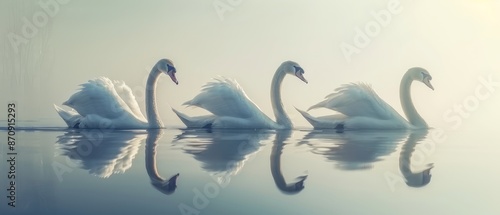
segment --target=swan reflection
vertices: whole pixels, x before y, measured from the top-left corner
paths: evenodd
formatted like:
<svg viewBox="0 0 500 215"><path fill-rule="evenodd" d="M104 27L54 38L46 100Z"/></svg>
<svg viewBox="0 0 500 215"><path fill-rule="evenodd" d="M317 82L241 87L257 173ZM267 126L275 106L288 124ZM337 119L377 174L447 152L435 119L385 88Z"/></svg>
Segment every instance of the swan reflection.
<svg viewBox="0 0 500 215"><path fill-rule="evenodd" d="M376 131L352 131L340 133L330 130L313 130L305 136L303 142L309 144L313 149L313 153L319 154L324 156L331 161L337 161L339 169L350 170L359 170L372 168L372 163L382 160L380 158L396 151L396 146L408 135L406 131L386 131L382 132Z"/></svg>
<svg viewBox="0 0 500 215"><path fill-rule="evenodd" d="M416 146L423 142L426 137L428 133L428 130L418 130L410 133L406 141L402 147L399 159L399 168L405 179L406 185L413 187L421 187L426 185L430 182L431 178L430 170L434 167L433 164L427 164L423 170L419 171L413 171L412 168L412 164L411 160L412 156L416 149Z"/></svg>
<svg viewBox="0 0 500 215"><path fill-rule="evenodd" d="M71 130L62 135L57 137L58 147L62 150L61 154L67 156L78 164L83 170L88 170L90 174L105 178L109 177L113 174L124 173L132 166L132 162L139 150L141 142L146 138L146 133L137 131L121 131L98 129L90 129L88 130Z"/></svg>
<svg viewBox="0 0 500 215"><path fill-rule="evenodd" d="M201 162L202 168L213 176L219 184L227 184L231 179L231 177L237 175L249 158L260 150L262 145L261 141L269 138L272 131L266 130L242 130L230 129L222 130L216 129L212 130L200 129L190 129L182 131L184 132L175 138L174 142L182 142L185 144L183 148L186 153L193 155L196 160Z"/></svg>
<svg viewBox="0 0 500 215"><path fill-rule="evenodd" d="M179 177L179 173L176 174L167 179L162 178L159 174L156 163L156 154L157 150L156 149L158 145L158 140L163 136L163 131L158 129L152 129L148 131L148 135L146 141L145 154L145 158L146 170L153 186L155 188L159 191L163 193L168 195L173 193L177 187L176 182L177 178Z"/></svg>
<svg viewBox="0 0 500 215"><path fill-rule="evenodd" d="M270 159L271 172L275 183L278 189L282 192L286 194L294 194L299 192L304 189L304 182L307 178L307 175L297 177L298 182L289 183L287 184L281 170L281 156L285 142L291 135L292 131L290 130L277 130L276 137L273 145L271 154Z"/></svg>
<svg viewBox="0 0 500 215"><path fill-rule="evenodd" d="M426 185L431 181L431 176L430 172L433 167L433 164L428 164L420 171L411 170L416 166L411 161L417 146L424 141L429 131L424 129L422 130L400 131L352 131L341 133L337 133L331 130L314 130L305 136L302 142L309 145L313 148L312 152L324 156L328 159L337 163L339 168L345 170L362 170L371 168L374 162L381 161L383 157L395 152L401 143L401 151L399 155L399 169L407 185L413 187L421 187Z"/></svg>

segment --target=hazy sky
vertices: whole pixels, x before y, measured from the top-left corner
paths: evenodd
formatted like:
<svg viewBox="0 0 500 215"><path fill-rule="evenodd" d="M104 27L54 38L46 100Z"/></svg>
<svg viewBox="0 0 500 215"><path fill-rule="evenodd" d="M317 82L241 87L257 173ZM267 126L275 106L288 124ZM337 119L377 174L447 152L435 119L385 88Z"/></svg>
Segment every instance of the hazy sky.
<svg viewBox="0 0 500 215"><path fill-rule="evenodd" d="M299 0L161 0L145 2L60 0L57 12L52 5L50 15L35 1L11 1L1 0L0 5L0 27L2 65L0 73L0 105L14 100L18 105L19 119L28 120L53 119L55 125L63 127L64 123L53 109L52 104L61 104L78 89L78 85L98 76L102 76L125 81L134 91L143 111L145 79L153 65L162 57L174 60L180 85L176 86L166 77L162 77L158 87L158 104L161 116L166 126L182 126L181 122L170 109L171 106L189 114L197 115L205 112L182 107L182 103L194 97L204 83L219 75L237 79L250 98L267 114L273 116L269 95L271 78L277 67L285 60L294 60L304 67L309 84L305 84L291 75L285 79L282 92L285 108L297 126L310 126L292 107L307 109L343 83L362 81L370 83L379 95L402 114L399 98L399 81L408 68L418 66L426 68L433 77L434 92L419 83L413 84L412 93L417 109L432 127L452 127L459 122L442 119L444 114L466 120L490 120L500 104L500 86L487 88L481 86L480 77L500 81L500 2L492 0L390 0L354 1L324 0L311 1ZM42 13L46 13L47 21L30 39L22 35L27 21L37 17L44 22ZM12 34L28 40L18 44L18 52L13 51ZM470 109L460 115L453 107L467 102ZM348 56L340 49L346 45L357 49ZM327 114L331 111L312 111L313 115ZM360 45L360 31L368 38ZM477 99L478 86L482 97ZM55 2L55 0L41 0L40 2ZM0 114L0 120L5 119L5 114ZM380 14L391 14L389 18Z"/></svg>

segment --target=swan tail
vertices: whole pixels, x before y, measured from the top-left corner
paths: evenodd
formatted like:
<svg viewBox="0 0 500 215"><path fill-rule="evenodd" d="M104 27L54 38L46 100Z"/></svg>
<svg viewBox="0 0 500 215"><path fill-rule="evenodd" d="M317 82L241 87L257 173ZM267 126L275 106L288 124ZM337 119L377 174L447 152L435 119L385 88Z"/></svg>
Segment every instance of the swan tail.
<svg viewBox="0 0 500 215"><path fill-rule="evenodd" d="M314 127L318 124L318 120L314 117L305 111L299 109L295 107L296 110Z"/></svg>
<svg viewBox="0 0 500 215"><path fill-rule="evenodd" d="M328 101L327 100L323 100L325 101L319 102L319 103L308 108L307 111L311 111L309 110L320 108L325 107L325 106ZM299 112L303 113L300 111L299 111Z"/></svg>
<svg viewBox="0 0 500 215"><path fill-rule="evenodd" d="M54 104L54 107L57 112L60 116L70 128L78 128L79 124L80 124L81 116L77 113L76 112L71 110L69 111L65 110L58 106Z"/></svg>
<svg viewBox="0 0 500 215"><path fill-rule="evenodd" d="M193 101L194 100L191 100L187 101L181 104L188 107L192 106L196 106ZM172 108L174 111L174 112L177 111Z"/></svg>
<svg viewBox="0 0 500 215"><path fill-rule="evenodd" d="M344 127L345 121L343 120L345 116L340 115L336 115L319 117L315 117L311 115L305 111L295 108L314 128L335 129L344 129Z"/></svg>
<svg viewBox="0 0 500 215"><path fill-rule="evenodd" d="M180 112L173 108L172 109L174 112L188 128L203 128L210 127L215 119L215 116L211 115L202 116L192 117L188 116L185 114Z"/></svg>

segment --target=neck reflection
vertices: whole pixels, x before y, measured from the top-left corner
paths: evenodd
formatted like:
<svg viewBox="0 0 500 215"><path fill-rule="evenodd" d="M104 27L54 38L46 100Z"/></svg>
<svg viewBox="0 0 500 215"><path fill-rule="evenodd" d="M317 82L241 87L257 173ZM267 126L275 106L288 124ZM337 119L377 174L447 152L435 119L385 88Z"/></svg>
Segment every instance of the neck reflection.
<svg viewBox="0 0 500 215"><path fill-rule="evenodd" d="M291 136L292 130L277 130L276 137L273 144L270 159L271 172L275 183L277 187L282 193L289 194L294 194L298 193L304 189L304 182L307 178L307 175L297 177L298 182L288 183L286 182L281 170L281 155L284 147L285 141Z"/></svg>
<svg viewBox="0 0 500 215"><path fill-rule="evenodd" d="M428 133L428 130L420 130L412 131L403 145L401 151L399 159L399 168L401 172L405 179L406 184L411 187L422 187L426 185L430 182L432 176L430 173L431 169L434 167L433 164L429 164L425 165L424 169L420 171L413 171L411 166L415 167L417 165L412 165L412 157L415 151L417 146L425 139ZM425 159L422 156L421 159Z"/></svg>
<svg viewBox="0 0 500 215"><path fill-rule="evenodd" d="M148 129L148 135L146 140L145 153L145 160L146 170L151 182L152 186L159 191L167 195L174 193L177 187L176 183L179 176L179 172L168 179L161 177L158 171L156 163L157 163L156 158L157 149L159 138L160 140L164 132L160 129Z"/></svg>
<svg viewBox="0 0 500 215"><path fill-rule="evenodd" d="M399 131L349 131L338 133L334 130L313 130L305 136L302 142L311 146L313 153L321 155L336 163L338 168L344 170L364 170L371 169L374 163L383 160L383 157L387 156L397 151L398 144L402 144L399 156L399 169L407 186L414 187L422 187L430 183L431 177L430 172L434 164L426 164L424 168L418 168L424 170L417 171L411 170L417 168L416 164L412 164L412 157L416 158L425 159L421 152L418 157L416 153L416 147L426 139L429 130L423 129L421 130Z"/></svg>

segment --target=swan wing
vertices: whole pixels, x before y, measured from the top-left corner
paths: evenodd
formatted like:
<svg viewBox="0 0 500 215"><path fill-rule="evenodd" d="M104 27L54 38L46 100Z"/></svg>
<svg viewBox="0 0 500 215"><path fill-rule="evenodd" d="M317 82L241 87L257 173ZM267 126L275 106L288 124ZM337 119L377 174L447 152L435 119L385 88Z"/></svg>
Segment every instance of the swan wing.
<svg viewBox="0 0 500 215"><path fill-rule="evenodd" d="M325 116L317 117L311 116L308 112L296 108L296 109L315 129L341 129L343 124L346 117L346 116L341 114Z"/></svg>
<svg viewBox="0 0 500 215"><path fill-rule="evenodd" d="M113 81L114 87L117 93L122 99L132 112L137 118L143 121L146 121L146 119L142 113L140 109L136 99L132 92L131 88L124 83L126 82L120 81Z"/></svg>
<svg viewBox="0 0 500 215"><path fill-rule="evenodd" d="M81 85L81 89L70 97L64 104L76 110L81 116L96 115L108 119L116 119L122 117L139 119L130 108L128 104L120 96L115 88L114 82L104 76L99 78L95 79Z"/></svg>
<svg viewBox="0 0 500 215"><path fill-rule="evenodd" d="M233 80L222 77L204 85L201 92L191 100L184 103L183 105L200 107L208 111L217 116L228 116L242 118L248 118L263 112L252 102L237 82Z"/></svg>
<svg viewBox="0 0 500 215"><path fill-rule="evenodd" d="M337 111L349 117L360 116L381 119L389 119L400 118L400 115L391 106L381 99L369 85L364 83L352 83L343 85L335 90L335 92L325 97L325 100L309 108L309 110L323 107Z"/></svg>

